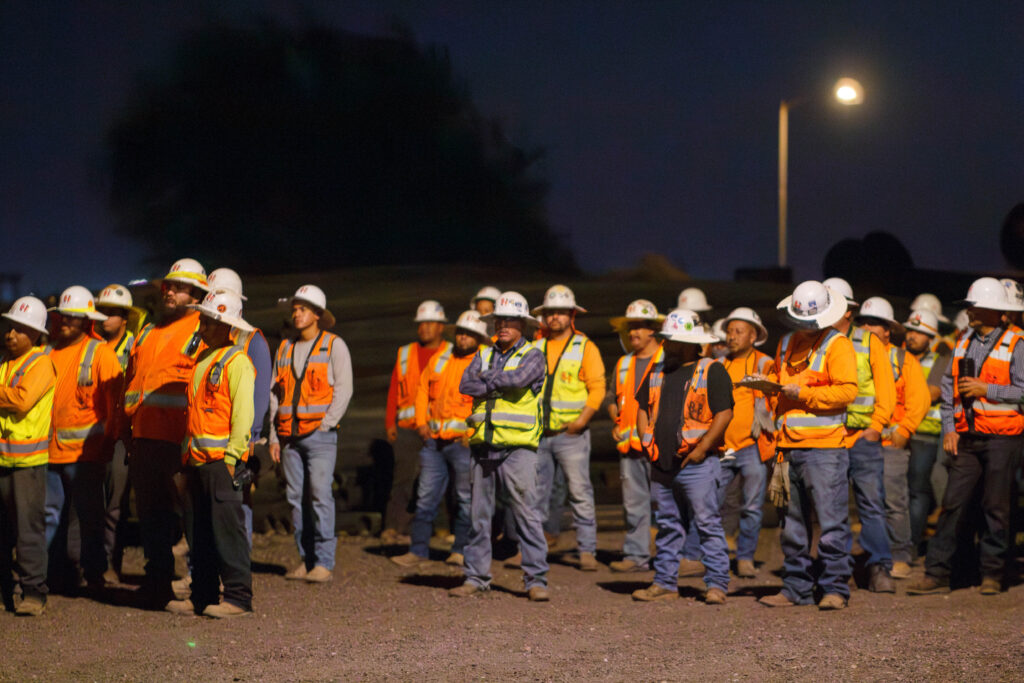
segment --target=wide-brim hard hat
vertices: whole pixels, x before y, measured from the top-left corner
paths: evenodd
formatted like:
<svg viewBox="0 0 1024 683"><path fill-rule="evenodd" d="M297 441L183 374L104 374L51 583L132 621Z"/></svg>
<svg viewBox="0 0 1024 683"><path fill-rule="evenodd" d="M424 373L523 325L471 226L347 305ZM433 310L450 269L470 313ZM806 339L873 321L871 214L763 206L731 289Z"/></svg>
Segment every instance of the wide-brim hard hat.
<svg viewBox="0 0 1024 683"><path fill-rule="evenodd" d="M229 325L234 328L247 332L253 332L255 328L247 322L239 315L234 315L222 305L218 306L211 302L211 298L218 295L229 294L238 297L237 293L226 290L220 290L212 293L207 297L201 303L188 305L188 308L219 322Z"/></svg>
<svg viewBox="0 0 1024 683"><path fill-rule="evenodd" d="M541 322L535 318L529 315L521 315L517 316L505 315L490 313L480 316L481 320L485 322L492 322L496 320L496 318L514 318L523 320L527 324L534 327L541 327Z"/></svg>
<svg viewBox="0 0 1024 683"><path fill-rule="evenodd" d="M828 297L828 306L815 313L805 314L798 311L793 307L793 295L788 296L779 302L777 309L780 313L781 322L792 329L803 330L822 330L830 327L842 319L848 308L847 299L840 293L826 286L825 287Z"/></svg>

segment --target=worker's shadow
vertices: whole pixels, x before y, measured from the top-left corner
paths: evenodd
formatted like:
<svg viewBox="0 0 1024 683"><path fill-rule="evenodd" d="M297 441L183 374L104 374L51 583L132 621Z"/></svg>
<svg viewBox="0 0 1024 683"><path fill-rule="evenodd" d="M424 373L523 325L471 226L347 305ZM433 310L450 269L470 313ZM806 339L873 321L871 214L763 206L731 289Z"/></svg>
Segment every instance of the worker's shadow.
<svg viewBox="0 0 1024 683"><path fill-rule="evenodd" d="M414 574L401 577L399 583L406 585L434 588L448 590L462 585L465 581L464 575L459 574L455 575L437 574Z"/></svg>

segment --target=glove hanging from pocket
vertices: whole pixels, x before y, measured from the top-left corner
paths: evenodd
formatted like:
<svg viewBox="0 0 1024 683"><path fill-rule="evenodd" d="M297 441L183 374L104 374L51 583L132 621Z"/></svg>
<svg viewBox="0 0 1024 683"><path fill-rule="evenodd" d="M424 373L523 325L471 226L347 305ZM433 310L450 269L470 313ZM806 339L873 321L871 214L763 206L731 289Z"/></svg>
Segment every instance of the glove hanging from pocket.
<svg viewBox="0 0 1024 683"><path fill-rule="evenodd" d="M772 474L771 480L768 486L767 493L768 498L777 509L779 513L780 526L784 527L786 514L790 500L790 489L789 462L784 454L780 452Z"/></svg>

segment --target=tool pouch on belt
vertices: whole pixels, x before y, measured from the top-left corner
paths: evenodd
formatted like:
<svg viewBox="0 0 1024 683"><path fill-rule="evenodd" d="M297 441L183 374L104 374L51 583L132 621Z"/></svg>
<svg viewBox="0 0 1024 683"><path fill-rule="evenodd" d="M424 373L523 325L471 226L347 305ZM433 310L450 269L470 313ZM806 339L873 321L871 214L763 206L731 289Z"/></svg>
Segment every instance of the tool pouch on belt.
<svg viewBox="0 0 1024 683"><path fill-rule="evenodd" d="M785 525L785 514L788 509L790 498L790 488L789 463L784 454L780 452L767 489L767 495L772 504L778 509L781 527Z"/></svg>

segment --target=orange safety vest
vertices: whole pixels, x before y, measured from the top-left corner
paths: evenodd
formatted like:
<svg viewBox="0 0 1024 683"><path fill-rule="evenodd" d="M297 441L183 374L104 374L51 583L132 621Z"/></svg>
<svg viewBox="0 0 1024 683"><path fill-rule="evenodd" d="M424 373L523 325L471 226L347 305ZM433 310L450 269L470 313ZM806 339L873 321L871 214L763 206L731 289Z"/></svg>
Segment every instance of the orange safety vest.
<svg viewBox="0 0 1024 683"><path fill-rule="evenodd" d="M710 358L702 358L697 361L697 365L687 387L683 405L683 422L678 433L680 444L677 453L683 457L694 447L709 429L713 418L708 401L707 386L707 371L716 361ZM642 438L642 445L652 462L657 461L660 454L654 436L664 375L664 360L660 359L649 375L649 396L648 409L649 421Z"/></svg>
<svg viewBox="0 0 1024 683"><path fill-rule="evenodd" d="M187 387L188 413L187 441L182 456L183 464L200 465L223 459L230 441L232 405L229 382L226 381L228 365L240 358L248 360L243 348L239 346L226 346L217 350L213 359L207 367L205 376L194 389L194 374L189 378ZM244 453L240 459L244 461L248 454Z"/></svg>
<svg viewBox="0 0 1024 683"><path fill-rule="evenodd" d="M637 357L631 352L621 357L617 363L615 377L615 390L618 413L616 424L619 435L616 447L620 453L626 454L632 451L642 451L642 443L637 427L637 416L639 409L634 390L637 385L635 373ZM663 349L660 344L650 359L639 382L640 386L650 374L651 370L663 357Z"/></svg>
<svg viewBox="0 0 1024 683"><path fill-rule="evenodd" d="M1024 417L1020 403L997 403L985 397L973 399L974 431L985 434L1002 435L1017 435L1024 432ZM1011 384L1010 366L1014 349L1024 336L1024 331L1013 326L1004 332L983 363L977 375L981 382L1006 386ZM968 432L970 428L958 388L959 370L959 360L966 357L966 351L975 333L971 331L958 337L952 360L953 404L955 428L958 433Z"/></svg>
<svg viewBox="0 0 1024 683"><path fill-rule="evenodd" d="M399 347L397 354L396 363L398 374L397 414L396 418L398 427L411 430L416 428L415 413L415 401L421 372L417 351L418 341ZM447 341L442 341L436 353L442 353L453 345Z"/></svg>
<svg viewBox="0 0 1024 683"><path fill-rule="evenodd" d="M64 464L82 461L89 462L109 461L113 450L104 451L104 437L109 425L97 415L97 404L103 404L107 397L99 393L101 389L112 391L120 387L99 387L97 365L102 355L108 355L107 361L120 363L111 347L102 341L87 337L76 345L81 347L78 354L74 378L58 375L54 399L53 422L53 433L49 447L49 462L53 464ZM106 415L106 420L115 420L116 415ZM56 351L47 346L47 352L51 354Z"/></svg>
<svg viewBox="0 0 1024 683"><path fill-rule="evenodd" d="M770 416L770 409L766 396L761 392L745 387L733 387L734 406L738 406L749 395L752 404L749 424L740 425L737 420L747 418L746 414L735 408L733 420L727 428L725 435L727 447L734 447L729 441L735 437L738 443L745 443L748 436L758 448L762 462L769 460L775 453L775 432L762 429L758 435L754 436L754 414L759 407ZM743 360L743 375L755 374L767 375L773 358L754 348L749 356ZM727 358L718 359L728 371L733 362ZM736 438L733 434L734 429L742 429L742 437ZM748 362L753 359L753 366Z"/></svg>
<svg viewBox="0 0 1024 683"><path fill-rule="evenodd" d="M124 403L125 415L132 419L132 437L160 440L180 444L184 437L187 424L186 384L199 354L205 347L198 333L199 312L192 312L166 325L147 325L136 340L129 365L129 377Z"/></svg>
<svg viewBox="0 0 1024 683"><path fill-rule="evenodd" d="M837 443L843 443L846 435L845 422L846 408L824 412L808 412L798 402L788 398L783 394L779 394L776 409L775 425L778 438L785 438L790 442L799 442L805 440L833 440ZM825 369L825 361L829 347L843 335L831 327L815 347L811 349L804 368L797 372L790 364L793 332L786 334L781 341L775 362L780 384L795 384L811 387L830 385L830 378Z"/></svg>
<svg viewBox="0 0 1024 683"><path fill-rule="evenodd" d="M316 430L324 418L333 398L334 390L329 381L329 359L337 336L327 331L320 331L300 376L296 375L293 365L294 340L288 339L283 340L276 354L276 372L275 387L279 400L276 422L277 435L281 437L304 436ZM293 429L293 420L297 420L297 427ZM301 387L297 394L295 390L297 384Z"/></svg>
<svg viewBox="0 0 1024 683"><path fill-rule="evenodd" d="M473 398L461 393L459 389L462 375L476 354L471 354L461 357L454 357L451 345L433 356L423 378L427 383L428 400L427 417L427 425L433 438L448 440L461 439L468 431L467 419L472 413Z"/></svg>

